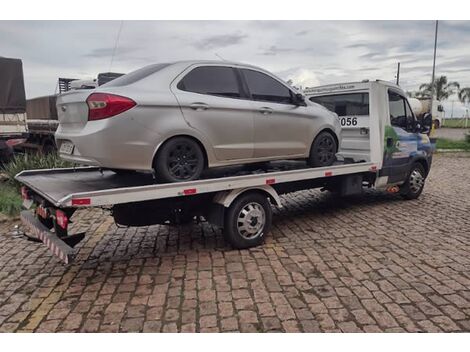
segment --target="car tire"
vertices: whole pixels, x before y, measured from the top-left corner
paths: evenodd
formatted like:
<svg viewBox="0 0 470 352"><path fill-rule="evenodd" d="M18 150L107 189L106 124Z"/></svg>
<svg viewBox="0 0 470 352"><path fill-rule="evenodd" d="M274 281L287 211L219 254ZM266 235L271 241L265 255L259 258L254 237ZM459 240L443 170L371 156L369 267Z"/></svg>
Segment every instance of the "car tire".
<svg viewBox="0 0 470 352"><path fill-rule="evenodd" d="M417 199L422 192L425 184L426 173L424 168L421 163L414 163L412 166L409 174L406 181L401 188L400 194L404 199L409 200Z"/></svg>
<svg viewBox="0 0 470 352"><path fill-rule="evenodd" d="M266 195L256 192L248 192L237 197L226 211L224 222L224 234L226 239L234 248L243 249L260 245L264 241L265 235L269 232L272 219L272 209L269 201Z"/></svg>
<svg viewBox="0 0 470 352"><path fill-rule="evenodd" d="M204 154L199 144L193 139L185 137L176 137L164 143L157 155L157 157L154 163L154 169L156 174L156 178L159 182L166 183L181 182L199 179L204 169L205 163Z"/></svg>
<svg viewBox="0 0 470 352"><path fill-rule="evenodd" d="M320 167L329 166L333 164L336 160L336 155L338 148L337 142L335 137L331 133L324 131L319 134L315 139L312 144L308 161L308 164L313 167Z"/></svg>

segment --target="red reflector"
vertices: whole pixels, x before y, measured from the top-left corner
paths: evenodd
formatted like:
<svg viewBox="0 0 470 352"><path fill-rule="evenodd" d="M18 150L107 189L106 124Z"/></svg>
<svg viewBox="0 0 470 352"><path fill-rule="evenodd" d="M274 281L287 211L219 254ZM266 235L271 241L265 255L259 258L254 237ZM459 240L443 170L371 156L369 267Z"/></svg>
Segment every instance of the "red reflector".
<svg viewBox="0 0 470 352"><path fill-rule="evenodd" d="M23 186L21 188L21 193L22 199L26 200L30 199L29 190L28 191L27 187Z"/></svg>
<svg viewBox="0 0 470 352"><path fill-rule="evenodd" d="M266 184L269 185L274 184L275 183L275 179L274 178L272 179L266 179Z"/></svg>
<svg viewBox="0 0 470 352"><path fill-rule="evenodd" d="M185 195L189 195L196 194L197 192L196 188L192 188L194 189L189 189L183 190L183 194Z"/></svg>
<svg viewBox="0 0 470 352"><path fill-rule="evenodd" d="M67 216L64 212L60 210L56 210L56 222L59 226L65 230L67 229L68 225L68 220Z"/></svg>
<svg viewBox="0 0 470 352"><path fill-rule="evenodd" d="M89 198L75 198L77 199L72 199L72 205L90 205L91 203L91 199Z"/></svg>
<svg viewBox="0 0 470 352"><path fill-rule="evenodd" d="M89 121L105 119L119 114L124 112L130 109L136 105L136 102L129 98L121 96L111 94L101 93L93 93L88 97L86 101L89 109L88 119Z"/></svg>
<svg viewBox="0 0 470 352"><path fill-rule="evenodd" d="M325 174L326 177L329 177L333 175L333 172L331 171L326 171Z"/></svg>

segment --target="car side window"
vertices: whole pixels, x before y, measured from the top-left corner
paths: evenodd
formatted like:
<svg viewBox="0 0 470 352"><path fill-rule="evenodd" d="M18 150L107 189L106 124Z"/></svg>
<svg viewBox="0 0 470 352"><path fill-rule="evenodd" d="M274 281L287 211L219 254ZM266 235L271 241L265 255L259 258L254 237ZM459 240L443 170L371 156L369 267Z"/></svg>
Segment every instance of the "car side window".
<svg viewBox="0 0 470 352"><path fill-rule="evenodd" d="M238 79L235 71L232 67L214 66L202 66L194 69L187 74L177 85L178 89L190 92L233 98L238 98L241 96L240 92Z"/></svg>
<svg viewBox="0 0 470 352"><path fill-rule="evenodd" d="M292 104L293 102L291 90L271 77L263 73L248 69L241 69L242 72L246 81L249 91L253 100L285 104Z"/></svg>
<svg viewBox="0 0 470 352"><path fill-rule="evenodd" d="M398 94L391 92L388 93L389 101L390 119L391 125L396 127L407 128L408 124L408 114L412 112L410 108L408 113L407 110L407 103L404 97L403 97Z"/></svg>

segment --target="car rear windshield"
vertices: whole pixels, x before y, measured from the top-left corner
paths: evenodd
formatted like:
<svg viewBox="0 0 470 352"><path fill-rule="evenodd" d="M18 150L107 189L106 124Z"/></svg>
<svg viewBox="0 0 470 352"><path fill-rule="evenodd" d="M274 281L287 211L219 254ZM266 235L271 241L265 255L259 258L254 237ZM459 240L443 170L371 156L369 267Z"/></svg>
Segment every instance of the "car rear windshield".
<svg viewBox="0 0 470 352"><path fill-rule="evenodd" d="M348 94L329 95L323 96L317 96L310 98L311 101L319 104L323 106L329 110L338 114L338 116L361 115L369 115L369 93L350 93Z"/></svg>
<svg viewBox="0 0 470 352"><path fill-rule="evenodd" d="M107 87L118 87L130 85L159 71L170 65L169 63L162 63L160 64L156 64L147 66L115 79L103 85Z"/></svg>

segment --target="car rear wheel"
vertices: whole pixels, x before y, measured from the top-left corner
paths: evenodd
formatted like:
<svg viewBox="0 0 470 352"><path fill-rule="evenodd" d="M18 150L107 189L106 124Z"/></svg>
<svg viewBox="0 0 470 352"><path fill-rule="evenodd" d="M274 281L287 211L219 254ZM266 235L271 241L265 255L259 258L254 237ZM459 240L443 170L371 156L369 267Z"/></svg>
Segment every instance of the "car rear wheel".
<svg viewBox="0 0 470 352"><path fill-rule="evenodd" d="M308 162L311 166L316 167L329 166L333 164L336 159L336 155L338 147L335 137L331 133L324 131L317 136L312 144L309 157Z"/></svg>
<svg viewBox="0 0 470 352"><path fill-rule="evenodd" d="M168 183L169 182L180 182L194 180L198 179L201 175L205 164L203 151L197 142L192 139L185 137L176 137L166 142L161 148L154 163L154 167L156 174L157 181Z"/></svg>

